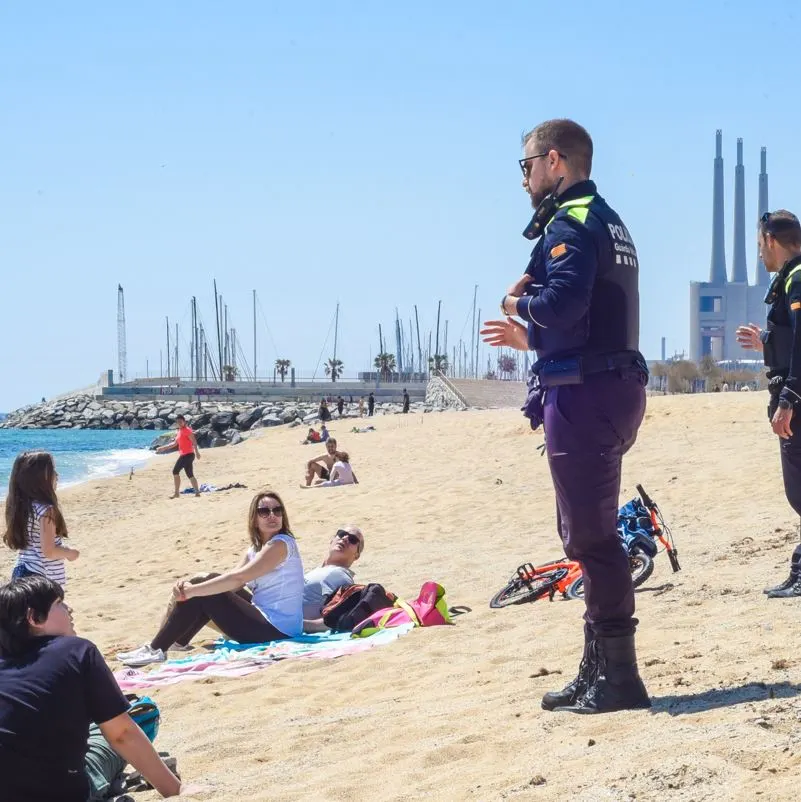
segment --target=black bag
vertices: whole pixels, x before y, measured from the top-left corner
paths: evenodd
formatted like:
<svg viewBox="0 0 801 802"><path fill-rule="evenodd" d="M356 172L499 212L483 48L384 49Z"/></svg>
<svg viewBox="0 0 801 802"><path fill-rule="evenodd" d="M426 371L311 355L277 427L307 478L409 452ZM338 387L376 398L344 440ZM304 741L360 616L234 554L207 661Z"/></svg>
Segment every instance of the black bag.
<svg viewBox="0 0 801 802"><path fill-rule="evenodd" d="M352 585L340 588L324 602L322 613L323 622L333 631L344 632L352 631L354 627L377 611L393 606L398 596L385 590L383 586L377 583L370 583L366 585Z"/></svg>

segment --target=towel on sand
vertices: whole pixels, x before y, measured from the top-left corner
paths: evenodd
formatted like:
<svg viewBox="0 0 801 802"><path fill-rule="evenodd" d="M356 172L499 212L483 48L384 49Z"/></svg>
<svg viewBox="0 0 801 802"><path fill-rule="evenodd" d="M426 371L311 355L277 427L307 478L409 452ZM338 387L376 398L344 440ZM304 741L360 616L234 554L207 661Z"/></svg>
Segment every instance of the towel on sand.
<svg viewBox="0 0 801 802"><path fill-rule="evenodd" d="M217 641L213 652L168 661L147 672L137 669L126 668L113 673L122 691L163 686L194 679L213 677L240 677L257 671L280 660L299 658L333 658L362 651L391 642L413 629L412 623L391 629L380 631L370 637L359 640L352 639L350 633L326 633L302 635L295 638L258 644L240 644L222 639Z"/></svg>

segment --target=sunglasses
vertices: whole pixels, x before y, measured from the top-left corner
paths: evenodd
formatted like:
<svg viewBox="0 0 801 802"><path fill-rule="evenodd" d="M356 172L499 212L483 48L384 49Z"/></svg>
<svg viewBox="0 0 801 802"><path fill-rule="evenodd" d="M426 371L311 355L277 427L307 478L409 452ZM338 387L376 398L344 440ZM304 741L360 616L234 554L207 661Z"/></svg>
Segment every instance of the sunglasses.
<svg viewBox="0 0 801 802"><path fill-rule="evenodd" d="M548 156L550 151L545 152L528 157L518 160L519 165L524 176L528 177L528 162L536 159L541 158ZM561 158L566 158L566 156L560 152L556 151Z"/></svg>
<svg viewBox="0 0 801 802"><path fill-rule="evenodd" d="M338 538L347 540L351 545L357 545L357 546L361 544L361 540L358 536L348 532L344 530L338 530L335 536Z"/></svg>
<svg viewBox="0 0 801 802"><path fill-rule="evenodd" d="M257 513L259 517L266 518L272 515L278 517L282 515L283 510L283 506L268 507L270 506L261 506L257 508Z"/></svg>

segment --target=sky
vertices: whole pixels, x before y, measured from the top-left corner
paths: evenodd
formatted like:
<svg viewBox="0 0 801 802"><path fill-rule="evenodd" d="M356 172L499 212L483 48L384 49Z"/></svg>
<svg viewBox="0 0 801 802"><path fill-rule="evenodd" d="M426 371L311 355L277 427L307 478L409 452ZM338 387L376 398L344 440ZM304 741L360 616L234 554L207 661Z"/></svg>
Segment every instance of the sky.
<svg viewBox="0 0 801 802"><path fill-rule="evenodd" d="M470 337L474 285L483 319L495 319L501 295L525 269L531 245L520 235L532 214L518 165L522 133L548 118L569 116L588 128L596 144L593 175L600 192L622 216L637 246L640 264L641 348L648 358L658 358L663 335L670 353L689 349L689 281L708 279L711 250L712 176L715 130L723 129L727 264L731 268L735 138L744 137L747 218L756 221L759 148L767 146L771 206L799 210L801 106L796 102L799 15L792 2L777 1L760 10L744 0L650 4L639 2L451 2L213 2L51 2L0 5L0 368L0 407L3 411L91 384L105 369L117 369L117 286L125 287L129 377L157 374L166 349L166 318L179 325L179 365L186 374L192 295L208 332L213 332L215 278L252 369L253 339L252 290L257 290L257 374L271 376L276 358L289 358L301 377L323 376L322 361L333 355L333 319L340 304L337 352L349 376L368 368L379 349L379 323L393 353L396 307L406 329L418 306L422 337L435 328L438 301L449 327L448 351ZM756 258L755 227L748 229L748 266L753 276Z"/></svg>

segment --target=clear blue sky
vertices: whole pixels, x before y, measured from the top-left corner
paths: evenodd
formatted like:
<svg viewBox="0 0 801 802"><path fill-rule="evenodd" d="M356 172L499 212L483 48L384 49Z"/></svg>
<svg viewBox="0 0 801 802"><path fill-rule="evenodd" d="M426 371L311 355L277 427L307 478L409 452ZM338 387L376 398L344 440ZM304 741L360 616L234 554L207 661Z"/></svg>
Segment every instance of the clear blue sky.
<svg viewBox="0 0 801 802"><path fill-rule="evenodd" d="M792 2L773 2L763 12L747 1L650 3L414 2L405 3L145 2L14 3L0 10L0 253L2 261L2 411L92 382L104 368L116 367L116 289L120 281L126 292L129 374L157 370L166 316L180 324L187 349L190 295L197 296L207 328L213 327L212 278L216 278L251 359L251 289L257 290L273 339L259 317L259 372L282 356L310 376L323 350L338 299L341 304L339 353L349 374L366 368L378 349L378 323L391 333L396 306L407 322L417 302L424 332L434 325L438 299L450 324L449 348L468 331L473 285L479 284L479 305L494 316L501 293L526 265L529 244L519 235L531 215L517 166L521 133L546 118L569 115L588 127L597 147L594 172L600 191L621 213L640 251L643 351L656 358L664 334L670 351L688 348L688 281L708 277L711 246L712 163L715 129L724 129L727 261L731 265L735 139L745 139L747 217L756 219L759 147L768 146L771 205L798 209L800 109L797 100L799 18ZM754 271L755 249L749 225L748 270Z"/></svg>

